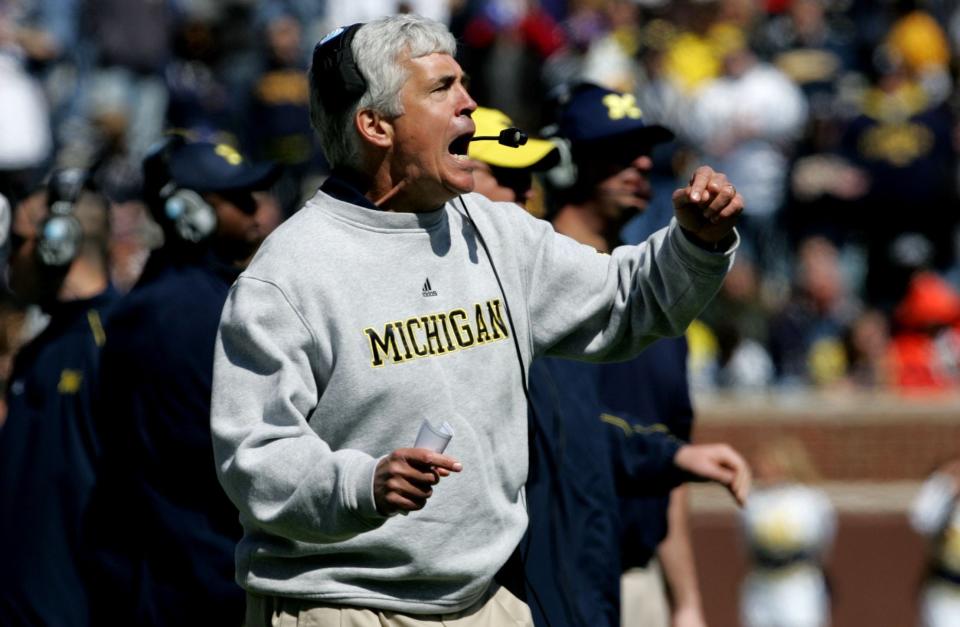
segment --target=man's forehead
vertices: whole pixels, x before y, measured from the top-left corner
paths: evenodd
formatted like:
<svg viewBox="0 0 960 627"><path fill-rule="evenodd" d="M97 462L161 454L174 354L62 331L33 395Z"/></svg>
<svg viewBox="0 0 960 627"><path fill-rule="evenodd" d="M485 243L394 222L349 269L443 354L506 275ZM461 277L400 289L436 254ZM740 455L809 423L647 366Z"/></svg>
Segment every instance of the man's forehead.
<svg viewBox="0 0 960 627"><path fill-rule="evenodd" d="M435 52L425 55L407 59L405 63L425 80L437 80L446 76L461 77L463 72L459 64L451 55L441 52Z"/></svg>

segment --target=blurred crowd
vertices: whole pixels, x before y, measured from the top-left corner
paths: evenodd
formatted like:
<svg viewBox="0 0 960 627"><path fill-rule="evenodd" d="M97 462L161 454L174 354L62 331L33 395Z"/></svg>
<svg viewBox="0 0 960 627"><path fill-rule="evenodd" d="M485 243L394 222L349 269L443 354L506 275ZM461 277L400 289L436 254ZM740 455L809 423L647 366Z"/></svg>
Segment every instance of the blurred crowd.
<svg viewBox="0 0 960 627"><path fill-rule="evenodd" d="M307 72L314 43L332 28L396 11L414 11L448 23L460 43L459 60L470 76L472 96L482 105L502 109L533 135L548 135L558 87L585 80L634 95L646 123L667 125L677 137L655 148L652 204L626 224L620 239L635 243L670 219L671 193L701 162L727 174L747 201L737 262L716 299L688 332L692 383L696 389L750 391L803 387L933 393L960 389L960 168L956 53L960 51L960 1L838 0L357 0L0 0L0 231L7 233L11 216L44 212L37 195L53 169L83 168L108 202L109 228L94 228L109 253L109 283L124 294L143 276L148 257L167 239L146 202L142 164L168 131L206 144L227 162L237 151L280 166L254 182L270 181L270 200L241 213L265 212L261 236L295 211L329 173L310 122ZM780 569L787 565L809 585L800 605L821 615L830 611L821 561L834 537L835 513L822 494L803 486L816 481L790 446L776 445L754 464L761 489L743 518L754 569L744 587L743 613L763 617L793 599ZM957 467L946 467L953 483L925 497L932 514L914 513L914 524L936 547L929 603L936 605L937 584L957 580ZM14 353L45 325L44 315L3 291L0 295L0 381L6 389ZM120 346L137 366L153 349L137 325L165 310L151 302L128 314L133 331ZM184 323L179 340L192 346L200 291L173 302L165 292L156 297ZM58 370L61 395L81 389L80 370ZM207 313L213 330L229 280L223 277ZM173 371L189 350L155 361ZM542 193L529 199L528 209L550 213ZM98 347L104 330L87 317ZM113 376L136 372L111 362ZM171 437L173 456L182 454L183 442ZM251 189L250 181L216 190ZM210 454L206 434L195 448ZM172 381L172 373L160 373L152 382ZM199 156L185 170L202 171ZM0 253L15 248L4 238ZM119 494L136 494L121 482ZM224 205L239 200L222 193Z"/></svg>
<svg viewBox="0 0 960 627"><path fill-rule="evenodd" d="M553 88L584 79L635 95L646 120L670 127L677 138L655 151L654 205L626 225L622 239L632 243L668 219L671 190L702 162L726 173L747 201L737 265L717 299L689 332L693 381L699 389L763 390L790 386L891 389L912 393L960 388L960 285L958 203L960 128L957 124L956 54L960 47L960 3L944 0L449 0L318 2L295 0L0 0L0 193L13 200L28 196L52 167L87 167L111 202L111 278L119 291L129 290L161 235L141 202L141 160L166 129L178 128L197 139L231 144L253 157L281 163L284 173L272 189L285 216L294 211L326 175L326 165L310 126L307 72L312 45L333 27L396 11L414 11L447 23L460 42L459 60L469 76L476 102L504 110L534 135L548 123ZM1 305L0 351L9 354L32 320L7 297Z"/></svg>

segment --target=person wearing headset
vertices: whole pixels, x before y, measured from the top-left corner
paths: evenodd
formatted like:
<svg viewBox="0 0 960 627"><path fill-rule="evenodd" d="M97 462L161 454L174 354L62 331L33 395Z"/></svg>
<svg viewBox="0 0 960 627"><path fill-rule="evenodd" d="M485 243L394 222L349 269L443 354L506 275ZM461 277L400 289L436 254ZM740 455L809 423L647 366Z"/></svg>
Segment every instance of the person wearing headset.
<svg viewBox="0 0 960 627"><path fill-rule="evenodd" d="M16 354L7 393L8 413L0 433L0 556L0 621L5 625L87 626L87 598L81 571L85 553L81 535L82 516L94 481L94 469L100 447L92 411L106 322L117 296L109 282L107 246L109 235L107 200L94 189L85 171L75 168L54 171L42 187L15 203L10 228L9 288L23 303L40 307L50 318L45 328Z"/></svg>
<svg viewBox="0 0 960 627"><path fill-rule="evenodd" d="M494 203L477 194L468 148L476 128L471 116L477 105L467 93L449 30L437 22L407 13L333 31L315 47L310 75L312 119L333 172L314 197L268 237L227 297L216 343L211 422L216 464L221 483L239 512L245 535L237 550L237 579L247 591L247 623L261 625L299 618L325 625L367 621L393 625L457 619L465 624L530 625L529 607L492 580L519 543L527 523L522 488L527 478L526 365L537 355L550 354L601 360L632 355L659 335L678 334L716 292L730 264L737 239L733 226L744 204L723 175L705 167L675 197L678 221L641 244L604 255L556 234L550 226L509 203ZM448 424L454 434L445 454L412 445L423 422Z"/></svg>
<svg viewBox="0 0 960 627"><path fill-rule="evenodd" d="M599 365L599 399L610 413L630 420L612 421L607 433L613 448L620 518L620 566L624 570L620 622L624 627L649 626L701 627L705 624L686 514L686 489L676 481L663 483L660 490L640 490L627 469L647 455L640 433L664 433L688 451L694 416L687 381L687 346L684 336L659 340L633 359ZM667 128L646 123L633 95L620 93L589 82L570 86L557 96L556 121L549 129L565 150L566 161L550 175L550 219L557 231L606 252L622 244L620 234L628 219L647 210L651 197L650 175L654 145L669 142L674 136ZM720 456L749 481L748 465L736 451L723 444L704 445L706 454Z"/></svg>
<svg viewBox="0 0 960 627"><path fill-rule="evenodd" d="M531 441L530 474L526 487L530 523L521 547L527 595L536 625L620 626L621 544L632 564L637 542L655 534L654 547L663 539L670 490L682 480L703 480L727 483L735 499L743 499L749 487L749 471L741 456L727 447L688 443L692 410L686 384L685 345L683 338L660 339L627 364L635 364L626 373L641 385L630 385L642 399L624 403L614 396L615 410L605 403L600 391L623 385L625 378L601 365L549 357L537 359L530 366L531 417L537 436ZM557 178L555 168L571 168L564 160L571 152L553 141L531 139L518 149L491 143L471 143L468 155L477 162L475 193L524 206L531 195L534 172L545 173L548 180ZM637 146L668 135L645 125L642 118L611 118L602 105L602 99L617 92L582 85L572 97L565 98L562 122L554 131L567 136L572 125L582 132L589 124L598 128L593 134ZM681 553L681 569L667 556L671 577L681 583L670 588L679 605L678 614L695 612L702 617L690 552ZM514 125L501 111L479 107L473 114L477 135L494 136ZM583 227L573 233L600 235L605 231L603 219L577 220ZM650 160L646 154L636 175L617 171L612 177L640 185ZM640 193L624 194L624 201L639 212L646 208L647 187ZM631 593L624 618L637 625L634 604L650 605L648 597L640 601ZM634 496L621 517L618 489ZM689 544L684 517L671 532ZM593 182L600 191L613 187L607 176ZM608 146L595 158L602 162L617 151ZM631 525L631 533L620 537L621 520ZM665 415L661 423L637 418ZM596 463L598 459L610 459L610 464Z"/></svg>
<svg viewBox="0 0 960 627"><path fill-rule="evenodd" d="M241 533L235 511L216 482L209 429L209 406L214 342L220 313L229 288L278 218L279 208L268 191L280 172L272 163L252 161L229 145L191 141L173 134L156 147L144 161L144 199L165 232L165 245L153 253L143 278L118 304L106 330L97 418L103 438L103 454L85 528L92 554L89 573L92 623L99 624L176 625L204 623L241 625L245 598L233 578L233 554Z"/></svg>

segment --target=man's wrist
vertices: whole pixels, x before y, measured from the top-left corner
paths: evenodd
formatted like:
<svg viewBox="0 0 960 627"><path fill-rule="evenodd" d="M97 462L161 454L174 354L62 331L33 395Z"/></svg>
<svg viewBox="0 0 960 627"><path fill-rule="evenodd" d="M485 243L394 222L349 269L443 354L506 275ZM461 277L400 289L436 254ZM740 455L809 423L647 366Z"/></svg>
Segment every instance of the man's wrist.
<svg viewBox="0 0 960 627"><path fill-rule="evenodd" d="M717 241L710 241L703 239L691 231L681 225L680 229L682 233L687 240L699 248L706 251L714 253L719 253L727 251L736 241L736 235L734 230L729 231L724 237Z"/></svg>

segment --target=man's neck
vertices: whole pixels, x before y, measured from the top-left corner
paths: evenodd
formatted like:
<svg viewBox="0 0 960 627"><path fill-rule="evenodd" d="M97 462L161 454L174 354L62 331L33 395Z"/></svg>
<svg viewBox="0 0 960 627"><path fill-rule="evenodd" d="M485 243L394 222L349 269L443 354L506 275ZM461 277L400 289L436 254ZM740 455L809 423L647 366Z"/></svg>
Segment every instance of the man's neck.
<svg viewBox="0 0 960 627"><path fill-rule="evenodd" d="M106 290L109 284L109 280L104 270L89 263L82 258L75 261L68 272L57 294L57 302L66 302L89 299L94 297Z"/></svg>
<svg viewBox="0 0 960 627"><path fill-rule="evenodd" d="M445 197L437 196L434 188L434 197L429 196L422 185L418 185L419 173L415 171L398 171L390 169L385 159L372 179L370 187L364 194L373 204L382 210L401 213L423 213L437 210L452 198L456 196L456 192L451 192Z"/></svg>

